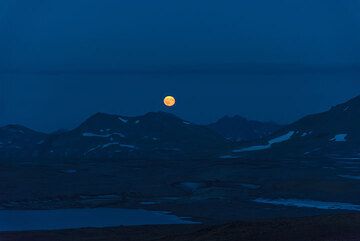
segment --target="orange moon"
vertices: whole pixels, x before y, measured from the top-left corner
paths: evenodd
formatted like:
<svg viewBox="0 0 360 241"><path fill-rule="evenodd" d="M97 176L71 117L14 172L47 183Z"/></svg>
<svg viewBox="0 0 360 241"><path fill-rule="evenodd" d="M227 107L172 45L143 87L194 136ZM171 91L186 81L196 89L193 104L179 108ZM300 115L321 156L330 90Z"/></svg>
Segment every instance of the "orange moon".
<svg viewBox="0 0 360 241"><path fill-rule="evenodd" d="M176 103L176 99L172 96L166 96L164 99L164 103L167 107L171 107L175 105Z"/></svg>

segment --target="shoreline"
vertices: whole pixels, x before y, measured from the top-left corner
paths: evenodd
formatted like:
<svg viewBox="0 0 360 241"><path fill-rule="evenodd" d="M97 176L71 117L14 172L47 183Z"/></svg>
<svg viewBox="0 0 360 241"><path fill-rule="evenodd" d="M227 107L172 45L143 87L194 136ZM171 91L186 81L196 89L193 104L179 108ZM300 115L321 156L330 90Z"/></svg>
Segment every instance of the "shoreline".
<svg viewBox="0 0 360 241"><path fill-rule="evenodd" d="M96 241L113 241L117 240L138 241L222 241L238 241L242 240L253 241L285 241L289 240L294 241L355 241L359 240L360 234L360 213L349 213L345 214L324 215L298 218L280 218L260 221L234 222L221 225L163 225L124 227L70 229L66 230L46 231L14 232L0 232L0 237L2 241L46 241L50 240L55 241L81 241L90 239Z"/></svg>

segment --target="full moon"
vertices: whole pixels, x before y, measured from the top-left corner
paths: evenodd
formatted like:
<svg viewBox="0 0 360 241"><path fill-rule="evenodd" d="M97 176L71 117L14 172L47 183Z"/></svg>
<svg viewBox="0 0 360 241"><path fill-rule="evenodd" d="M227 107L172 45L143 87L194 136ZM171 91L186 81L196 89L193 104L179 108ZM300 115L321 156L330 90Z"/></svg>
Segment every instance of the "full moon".
<svg viewBox="0 0 360 241"><path fill-rule="evenodd" d="M172 96L166 96L164 99L164 103L167 107L171 107L175 105L176 103L176 99Z"/></svg>

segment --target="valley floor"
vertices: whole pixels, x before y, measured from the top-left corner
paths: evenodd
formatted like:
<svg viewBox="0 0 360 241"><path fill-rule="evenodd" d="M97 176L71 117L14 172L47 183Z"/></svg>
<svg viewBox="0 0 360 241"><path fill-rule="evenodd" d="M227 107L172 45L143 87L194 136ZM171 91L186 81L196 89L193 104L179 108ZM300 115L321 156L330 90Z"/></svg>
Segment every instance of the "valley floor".
<svg viewBox="0 0 360 241"><path fill-rule="evenodd" d="M78 208L95 208L102 207L139 209L169 211L180 217L190 217L195 221L207 224L216 224L240 220L252 220L262 218L295 217L354 211L360 211L359 190L360 161L331 159L325 160L300 159L292 160L254 160L230 159L228 160L160 160L151 162L143 160L133 161L73 162L33 163L0 163L0 210L48 210Z"/></svg>
<svg viewBox="0 0 360 241"><path fill-rule="evenodd" d="M175 225L155 226L127 227L96 229L86 229L57 231L35 232L9 233L0 233L0 240L5 241L83 241L87 240L98 241L193 241L262 241L354 241L360 241L360 214L335 214L301 218L292 218L263 221L245 222L236 222L228 224L214 226L194 225Z"/></svg>
<svg viewBox="0 0 360 241"><path fill-rule="evenodd" d="M201 225L182 226L178 225L109 228L97 229L79 229L60 231L55 231L12 233L0 233L0 241L9 241L127 241L251 241L360 241L360 213L350 215L345 213L360 211L360 178L360 162L347 159L328 158L330 159L313 159L251 160L247 159L173 160L159 160L153 161L141 160L65 162L35 162L0 163L0 210L45 210L99 208L117 208L140 209L155 211L168 211L179 217L189 217L191 221L203 223Z"/></svg>

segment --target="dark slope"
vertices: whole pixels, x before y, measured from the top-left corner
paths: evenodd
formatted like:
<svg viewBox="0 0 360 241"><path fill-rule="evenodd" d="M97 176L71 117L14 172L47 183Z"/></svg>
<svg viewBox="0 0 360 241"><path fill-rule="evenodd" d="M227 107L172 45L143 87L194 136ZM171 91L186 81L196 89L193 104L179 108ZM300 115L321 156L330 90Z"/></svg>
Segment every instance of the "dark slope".
<svg viewBox="0 0 360 241"><path fill-rule="evenodd" d="M91 158L147 158L197 156L198 155L207 155L218 151L225 147L227 143L223 137L206 127L187 122L173 115L162 112L152 112L142 116L134 117L126 117L101 113L97 113L88 119L77 128L73 130L59 134L51 135L42 146L42 155L46 157Z"/></svg>
<svg viewBox="0 0 360 241"><path fill-rule="evenodd" d="M0 128L0 159L9 160L15 159L24 158L37 155L36 151L37 147L41 144L46 136L46 134L35 131L20 125L8 125Z"/></svg>
<svg viewBox="0 0 360 241"><path fill-rule="evenodd" d="M350 158L355 159L360 158L360 95L344 103L333 107L328 111L321 113L307 116L292 124L286 126L273 134L269 137L259 141L248 143L233 152L242 155L258 155L259 151L262 155L266 154L268 157L279 156L310 157Z"/></svg>
<svg viewBox="0 0 360 241"><path fill-rule="evenodd" d="M247 141L260 139L265 137L280 129L282 126L272 122L264 122L249 120L238 115L232 117L226 116L220 119L216 122L209 125L208 126L212 129L226 138L231 140L238 141Z"/></svg>

